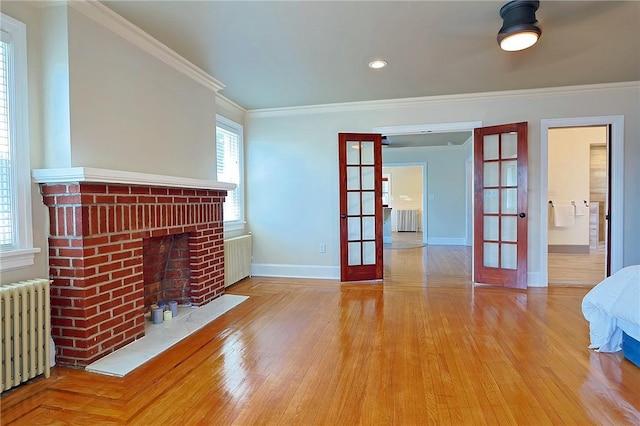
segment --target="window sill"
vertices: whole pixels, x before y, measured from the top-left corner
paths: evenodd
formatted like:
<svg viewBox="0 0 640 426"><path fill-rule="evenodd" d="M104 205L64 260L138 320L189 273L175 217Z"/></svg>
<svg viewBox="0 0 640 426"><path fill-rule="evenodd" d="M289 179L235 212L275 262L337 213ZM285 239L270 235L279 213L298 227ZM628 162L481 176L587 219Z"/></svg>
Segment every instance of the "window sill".
<svg viewBox="0 0 640 426"><path fill-rule="evenodd" d="M41 252L40 248L32 248L30 249L22 249L3 252L0 252L0 271L5 271L27 267L34 265L35 254Z"/></svg>
<svg viewBox="0 0 640 426"><path fill-rule="evenodd" d="M228 222L224 223L224 232L235 231L240 231L244 230L246 223L245 221L235 221L233 222Z"/></svg>

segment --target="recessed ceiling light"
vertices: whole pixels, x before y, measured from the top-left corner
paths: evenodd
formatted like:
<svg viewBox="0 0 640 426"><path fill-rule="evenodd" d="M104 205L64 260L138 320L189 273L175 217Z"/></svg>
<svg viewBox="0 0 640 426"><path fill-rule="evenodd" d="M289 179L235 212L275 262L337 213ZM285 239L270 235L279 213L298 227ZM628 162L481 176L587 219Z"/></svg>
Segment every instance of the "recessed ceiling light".
<svg viewBox="0 0 640 426"><path fill-rule="evenodd" d="M387 62L383 60L376 60L372 61L368 64L369 68L376 69L385 68L383 67L387 66Z"/></svg>

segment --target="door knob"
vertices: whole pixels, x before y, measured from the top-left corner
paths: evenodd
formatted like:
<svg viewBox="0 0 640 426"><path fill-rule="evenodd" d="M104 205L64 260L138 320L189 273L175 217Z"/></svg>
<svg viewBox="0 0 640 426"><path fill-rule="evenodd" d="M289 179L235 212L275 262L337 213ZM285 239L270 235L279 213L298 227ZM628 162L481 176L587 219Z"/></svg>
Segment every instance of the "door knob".
<svg viewBox="0 0 640 426"><path fill-rule="evenodd" d="M519 216L520 218L524 218L526 217L526 213L522 212L520 214L519 212Z"/></svg>
<svg viewBox="0 0 640 426"><path fill-rule="evenodd" d="M345 214L341 214L340 217L342 219L346 219L347 217L347 215Z"/></svg>

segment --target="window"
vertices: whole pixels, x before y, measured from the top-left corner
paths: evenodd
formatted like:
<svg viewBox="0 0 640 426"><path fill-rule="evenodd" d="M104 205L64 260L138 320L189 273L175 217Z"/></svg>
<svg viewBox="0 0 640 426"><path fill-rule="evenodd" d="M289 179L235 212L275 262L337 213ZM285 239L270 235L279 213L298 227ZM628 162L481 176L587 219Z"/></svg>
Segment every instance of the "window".
<svg viewBox="0 0 640 426"><path fill-rule="evenodd" d="M243 158L242 154L243 138L243 129L241 125L217 114L216 139L217 161L217 180L222 182L233 183L237 185L236 189L228 192L223 208L223 213L225 226L225 230L235 230L244 228L244 202L243 179Z"/></svg>
<svg viewBox="0 0 640 426"><path fill-rule="evenodd" d="M32 265L34 261L34 254L41 250L33 248L32 234L31 193L27 104L26 35L26 29L24 23L0 13L1 24L0 39L0 267L3 271Z"/></svg>

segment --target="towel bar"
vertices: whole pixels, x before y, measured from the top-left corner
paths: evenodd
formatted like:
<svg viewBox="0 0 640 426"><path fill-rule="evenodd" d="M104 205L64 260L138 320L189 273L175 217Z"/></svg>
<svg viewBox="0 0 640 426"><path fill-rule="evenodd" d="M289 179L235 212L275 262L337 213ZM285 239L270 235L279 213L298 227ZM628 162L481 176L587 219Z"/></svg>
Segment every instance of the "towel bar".
<svg viewBox="0 0 640 426"><path fill-rule="evenodd" d="M551 200L549 200L548 204L552 206L550 207L554 207L553 201ZM577 204L573 200L569 203L574 206ZM583 200L584 204L588 207L589 205L587 201L585 200Z"/></svg>

